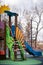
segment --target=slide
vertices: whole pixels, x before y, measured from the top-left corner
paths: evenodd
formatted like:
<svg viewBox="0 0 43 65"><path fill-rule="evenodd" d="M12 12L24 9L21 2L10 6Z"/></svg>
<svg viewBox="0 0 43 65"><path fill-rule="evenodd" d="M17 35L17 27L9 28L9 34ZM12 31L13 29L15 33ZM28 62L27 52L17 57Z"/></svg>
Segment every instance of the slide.
<svg viewBox="0 0 43 65"><path fill-rule="evenodd" d="M31 54L35 56L42 56L42 53L39 51L33 49L28 43L29 42L24 41L26 42L24 43L26 47L26 51ZM13 36L14 36L13 32L14 34L14 25L12 25L12 32ZM23 51L24 53L23 49L21 52L22 57L25 57L22 55L24 55ZM21 50L22 48L21 45L19 47ZM21 44L20 42L17 44ZM18 32L17 34L19 35Z"/></svg>
<svg viewBox="0 0 43 65"><path fill-rule="evenodd" d="M28 44L29 43L25 41L24 43L26 47L26 51L32 55L35 56L42 56L42 55L41 51L35 50Z"/></svg>

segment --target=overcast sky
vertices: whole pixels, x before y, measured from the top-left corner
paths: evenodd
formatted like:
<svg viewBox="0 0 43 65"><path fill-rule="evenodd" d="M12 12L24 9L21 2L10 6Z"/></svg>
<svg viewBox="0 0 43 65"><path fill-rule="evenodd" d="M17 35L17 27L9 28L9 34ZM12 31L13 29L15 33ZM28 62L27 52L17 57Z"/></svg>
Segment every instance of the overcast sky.
<svg viewBox="0 0 43 65"><path fill-rule="evenodd" d="M37 6L43 8L43 0L0 0L0 1L4 1L3 2L2 4L6 4L14 6L15 5L19 7L22 7L23 6L28 9L32 9L30 8L36 6L34 5L39 5Z"/></svg>
<svg viewBox="0 0 43 65"><path fill-rule="evenodd" d="M21 8L24 9L24 8L29 10L31 10L31 8L34 8L37 5L38 8L43 8L43 0L0 0L0 1L3 1L1 2L1 5L4 5L4 4L9 5L11 8L13 7L14 8L15 7ZM38 34L38 38L39 38L39 40L43 40L43 30ZM41 33L41 34L40 33ZM39 36L40 35L40 36Z"/></svg>

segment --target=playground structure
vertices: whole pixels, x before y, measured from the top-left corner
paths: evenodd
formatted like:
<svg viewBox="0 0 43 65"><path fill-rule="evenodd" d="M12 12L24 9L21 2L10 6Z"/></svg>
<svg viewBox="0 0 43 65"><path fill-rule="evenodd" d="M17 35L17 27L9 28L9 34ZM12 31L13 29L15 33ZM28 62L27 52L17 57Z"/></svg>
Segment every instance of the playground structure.
<svg viewBox="0 0 43 65"><path fill-rule="evenodd" d="M6 50L5 52L6 48L5 49L6 45L6 30L5 32L6 28L6 25L4 20L3 24L0 20L0 50L1 48L0 53L2 55L1 58L4 58L6 54L5 55Z"/></svg>
<svg viewBox="0 0 43 65"><path fill-rule="evenodd" d="M30 47L30 45L28 44L29 43L24 40L24 36L21 30L19 28L17 24L17 17L18 17L18 14L17 13L12 13L13 12L7 11L7 10L4 10L5 13L7 13L8 16L9 16L9 25L8 26L5 26L6 29L5 30L7 31L5 33L6 36L5 36L6 37L5 40L6 42L5 42L5 45L7 45L8 48L9 48L9 58L11 58L12 60L15 60L16 59L17 60L17 51L20 51L21 57L23 61L24 59L26 59L24 54L25 52L24 50L26 50L28 53L32 54L33 56L42 56L42 53L40 51L35 51L35 50L33 50L33 48ZM11 24L11 18L12 16L15 16L15 26L14 27L12 26L12 24ZM6 55L6 50L5 50L5 55ZM10 29L12 30L10 31ZM6 46L5 49L6 49ZM12 33L11 32L12 31ZM12 27L13 27L13 28ZM12 35L13 34L13 35ZM0 39L1 40L1 39Z"/></svg>
<svg viewBox="0 0 43 65"><path fill-rule="evenodd" d="M4 5L5 6L1 6L0 9L0 57L1 59L5 59L6 57L6 22L5 21L1 21L1 14L4 13L5 10L9 10L9 7Z"/></svg>
<svg viewBox="0 0 43 65"><path fill-rule="evenodd" d="M23 45L26 48L26 51L28 51L28 53L32 54L32 55L34 55L34 56L41 56L42 55L40 51L36 51L31 48L30 45L24 40L24 36L21 30L18 28L18 26L17 26L17 16L15 17L15 36L14 37L16 40L15 41L17 41L16 45L15 45L16 50L15 50L15 55L16 55L16 53L18 49L16 48L16 45L19 47L19 50L21 51L22 59L25 59L25 57L24 57L24 48L23 48ZM9 19L10 21L9 21L10 23L9 24L11 28L11 16L12 16L12 14L14 15L15 13L12 13L8 11L5 11L8 15L10 15L10 17L9 17L10 19ZM8 13L9 13L9 14ZM16 56L15 56L16 57Z"/></svg>
<svg viewBox="0 0 43 65"><path fill-rule="evenodd" d="M18 49L19 50L21 55L21 58L24 59L25 59L24 52L24 50L21 44L21 42L16 39L16 32L17 22L17 18L18 14L10 12L11 11L5 11L5 14L6 12L9 17L9 27L11 28L12 27L11 22L11 16L15 16L15 37L13 34L14 42L15 40L14 47L14 53L16 59L17 53ZM11 35L11 30L10 33ZM16 43L16 44L15 45L15 43ZM10 53L9 52L9 54L10 54Z"/></svg>

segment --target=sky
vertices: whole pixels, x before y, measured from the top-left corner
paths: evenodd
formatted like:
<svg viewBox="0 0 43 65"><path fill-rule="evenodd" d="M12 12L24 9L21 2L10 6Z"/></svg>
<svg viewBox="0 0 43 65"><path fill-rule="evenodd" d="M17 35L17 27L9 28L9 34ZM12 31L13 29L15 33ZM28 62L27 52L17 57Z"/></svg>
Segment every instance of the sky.
<svg viewBox="0 0 43 65"><path fill-rule="evenodd" d="M14 7L21 8L22 11L24 8L28 10L28 11L35 7L36 5L39 9L42 8L43 8L43 0L0 0L1 1L1 5L5 5L3 4L9 5L12 11L14 10ZM41 30L41 31L38 35L38 40L42 41L43 39L43 30ZM21 18L24 20L21 21L26 21L22 16L21 14ZM24 24L26 24L25 22ZM42 16L42 18L43 18L43 17Z"/></svg>
<svg viewBox="0 0 43 65"><path fill-rule="evenodd" d="M34 7L37 3L38 7L42 7L43 3L43 0L0 0L0 1L4 1L3 2L2 4L6 4L14 6L15 5L19 7L22 7L23 6L27 8L27 9L31 9L31 7Z"/></svg>

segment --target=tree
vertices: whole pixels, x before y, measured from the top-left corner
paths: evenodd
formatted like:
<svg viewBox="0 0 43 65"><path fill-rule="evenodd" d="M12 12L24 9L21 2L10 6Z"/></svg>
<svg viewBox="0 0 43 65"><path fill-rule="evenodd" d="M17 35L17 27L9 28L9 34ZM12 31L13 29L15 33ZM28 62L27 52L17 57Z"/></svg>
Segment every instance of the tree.
<svg viewBox="0 0 43 65"><path fill-rule="evenodd" d="M33 15L31 19L33 20L31 20L33 24L34 21L37 25L36 24L36 28L34 26L34 31L36 29L36 32L33 34L31 35L33 36L34 34L35 38L34 36L35 40L35 46L36 48L37 38L39 31L43 28L42 26L39 30L39 26L41 22L41 16L43 12L43 10L41 11L40 9L40 12L36 6L35 8L35 12L34 10ZM38 18L38 22L36 16L36 14ZM33 33L35 31L31 32ZM33 29L33 27L31 28ZM35 20L35 18L36 18L36 19ZM33 38L32 39L33 41Z"/></svg>
<svg viewBox="0 0 43 65"><path fill-rule="evenodd" d="M31 26L30 22L28 22L26 27L26 31L27 41L30 42L31 34L31 28L30 30Z"/></svg>
<svg viewBox="0 0 43 65"><path fill-rule="evenodd" d="M24 14L24 18L28 21L27 22L25 29L26 29L25 32L25 37L26 41L28 41L30 45L31 41L30 43L31 37L31 24L30 20L31 12L25 9L24 8L23 16Z"/></svg>

